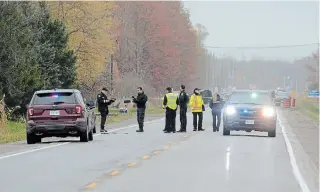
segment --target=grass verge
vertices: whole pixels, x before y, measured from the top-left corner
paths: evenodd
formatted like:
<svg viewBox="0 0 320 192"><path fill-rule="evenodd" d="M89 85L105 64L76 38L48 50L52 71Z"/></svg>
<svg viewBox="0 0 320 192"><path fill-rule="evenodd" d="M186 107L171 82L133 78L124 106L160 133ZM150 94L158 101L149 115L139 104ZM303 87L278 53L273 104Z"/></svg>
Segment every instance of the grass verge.
<svg viewBox="0 0 320 192"><path fill-rule="evenodd" d="M0 128L0 142L1 144L6 143L18 141L27 139L26 138L25 123L18 122L8 121L6 125L2 128Z"/></svg>
<svg viewBox="0 0 320 192"><path fill-rule="evenodd" d="M296 105L297 109L311 118L317 121L319 121L320 118L319 113L319 103L315 102L311 102L311 101L304 97L298 97L296 101Z"/></svg>
<svg viewBox="0 0 320 192"><path fill-rule="evenodd" d="M26 139L25 123L19 122L8 121L6 125L4 127L0 128L0 144L14 142L24 140ZM108 118L108 123L113 123L118 122L129 119L135 117L136 113L136 110L134 109L129 110L127 114L119 115L118 110L112 109L110 109L110 113L113 115ZM146 111L146 115L155 114L163 114L164 110L161 108L147 108ZM99 115L96 116L99 117Z"/></svg>

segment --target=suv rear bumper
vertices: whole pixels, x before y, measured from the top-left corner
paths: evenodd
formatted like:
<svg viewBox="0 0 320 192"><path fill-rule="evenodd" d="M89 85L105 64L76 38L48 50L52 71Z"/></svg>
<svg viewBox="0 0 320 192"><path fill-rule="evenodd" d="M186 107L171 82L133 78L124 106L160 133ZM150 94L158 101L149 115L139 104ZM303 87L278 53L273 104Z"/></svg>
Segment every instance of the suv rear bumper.
<svg viewBox="0 0 320 192"><path fill-rule="evenodd" d="M55 136L60 137L75 136L79 136L81 132L84 132L87 128L87 124L85 120L83 119L79 119L75 121L62 122L56 123L52 122L48 123L37 123L32 120L28 121L27 124L27 134L35 134L41 137L50 137Z"/></svg>

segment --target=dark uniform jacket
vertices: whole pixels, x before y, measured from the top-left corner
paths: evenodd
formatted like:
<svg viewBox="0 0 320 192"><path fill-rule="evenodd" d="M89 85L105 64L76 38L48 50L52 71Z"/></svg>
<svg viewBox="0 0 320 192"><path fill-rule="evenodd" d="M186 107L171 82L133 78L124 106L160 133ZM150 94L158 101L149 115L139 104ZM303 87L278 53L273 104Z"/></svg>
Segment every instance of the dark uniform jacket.
<svg viewBox="0 0 320 192"><path fill-rule="evenodd" d="M136 99L135 97L133 100L134 103L136 103L138 109L139 108L146 108L146 103L148 100L148 98L144 92L143 93L139 93Z"/></svg>
<svg viewBox="0 0 320 192"><path fill-rule="evenodd" d="M97 100L98 108L99 112L108 112L106 113L110 112L108 110L108 105L112 104L115 101L109 100L108 102L108 99L106 95L102 93L99 93L97 96Z"/></svg>
<svg viewBox="0 0 320 192"><path fill-rule="evenodd" d="M189 97L186 93L185 91L181 91L179 95L179 102L180 108L186 108L189 106L187 106L189 101Z"/></svg>

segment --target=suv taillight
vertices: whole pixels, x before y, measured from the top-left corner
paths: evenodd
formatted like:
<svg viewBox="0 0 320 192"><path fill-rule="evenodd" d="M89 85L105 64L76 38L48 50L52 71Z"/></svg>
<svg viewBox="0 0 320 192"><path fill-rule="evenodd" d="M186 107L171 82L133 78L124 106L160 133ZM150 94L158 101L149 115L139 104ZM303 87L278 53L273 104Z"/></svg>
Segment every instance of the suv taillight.
<svg viewBox="0 0 320 192"><path fill-rule="evenodd" d="M28 111L28 115L31 116L34 114L34 109L33 108L29 108Z"/></svg>
<svg viewBox="0 0 320 192"><path fill-rule="evenodd" d="M81 106L76 106L75 110L76 114L81 114L82 108Z"/></svg>

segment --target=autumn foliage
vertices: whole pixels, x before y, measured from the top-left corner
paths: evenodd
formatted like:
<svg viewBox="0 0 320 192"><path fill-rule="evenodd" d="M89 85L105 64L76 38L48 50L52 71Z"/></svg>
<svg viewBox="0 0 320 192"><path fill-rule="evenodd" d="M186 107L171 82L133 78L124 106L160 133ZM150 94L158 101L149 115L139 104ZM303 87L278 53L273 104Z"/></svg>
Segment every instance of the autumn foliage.
<svg viewBox="0 0 320 192"><path fill-rule="evenodd" d="M182 3L178 1L170 2L164 2L146 1L144 2L117 2L116 18L120 23L117 33L117 40L118 46L116 56L117 65L122 77L124 77L129 74L135 74L135 76L161 92L168 86L178 87L182 83L188 85L194 79L197 56L197 38L190 21L188 13L183 7Z"/></svg>

